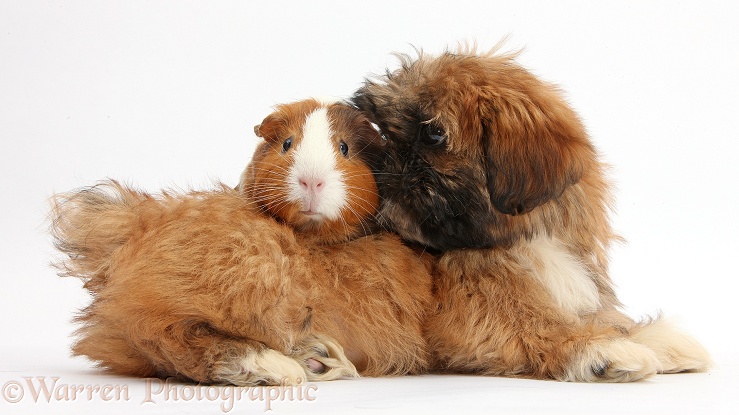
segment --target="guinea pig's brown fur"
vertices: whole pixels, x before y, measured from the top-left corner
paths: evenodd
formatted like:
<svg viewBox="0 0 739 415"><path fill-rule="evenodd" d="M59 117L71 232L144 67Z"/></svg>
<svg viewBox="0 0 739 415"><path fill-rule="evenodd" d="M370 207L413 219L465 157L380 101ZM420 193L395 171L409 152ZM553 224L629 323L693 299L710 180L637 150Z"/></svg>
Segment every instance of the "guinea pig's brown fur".
<svg viewBox="0 0 739 415"><path fill-rule="evenodd" d="M250 199L255 201L269 214L289 224L299 231L310 234L326 242L335 242L371 231L375 227L371 220L376 212L379 200L372 168L380 160L385 143L362 114L346 105L325 105L316 100L306 100L289 105L281 105L259 125L255 126L255 134L265 139L256 150L252 161L242 175L240 188ZM295 163L294 154L301 146L306 134L306 118L321 108L326 108L326 116L331 122L330 142L336 152L332 156L336 162L336 168L343 173L347 202L335 219L311 220L301 213L301 204L286 198L291 184L290 169ZM341 143L347 144L347 156L338 153ZM283 146L287 139L291 140L291 147L284 151Z"/></svg>
<svg viewBox="0 0 739 415"><path fill-rule="evenodd" d="M378 187L382 201L378 216L406 239L443 251L435 269L434 302L425 328L436 368L456 371L578 381L634 381L659 373L707 370L711 361L701 344L659 319L638 323L622 313L608 271L608 247L616 237L608 220L610 194L604 168L579 118L562 97L557 88L541 80L515 62L515 56L464 48L436 56L403 57L400 68L376 80L370 80L354 95L353 102L387 135L386 156L378 172Z"/></svg>
<svg viewBox="0 0 739 415"><path fill-rule="evenodd" d="M53 197L52 230L57 248L68 257L60 265L62 274L81 278L92 295L92 302L76 319L81 325L72 353L88 357L113 373L136 376L176 377L204 383L271 384L334 379L358 374L375 376L417 373L427 369L429 359L421 329L430 300L430 266L424 257L404 246L396 235L381 233L365 235L377 202L373 178L364 164L362 152L383 143L364 117L342 104L323 104L313 100L279 107L257 130L267 140L260 145L240 187L247 193L223 187L203 192L148 194L112 181ZM304 221L297 206L285 207L275 170L289 167L289 160L280 160L283 131L301 139L301 118L322 107L330 116L331 133L340 135L354 155L337 162L338 170L347 176L358 199L350 202L337 221ZM260 180L268 180L270 192L258 186Z"/></svg>

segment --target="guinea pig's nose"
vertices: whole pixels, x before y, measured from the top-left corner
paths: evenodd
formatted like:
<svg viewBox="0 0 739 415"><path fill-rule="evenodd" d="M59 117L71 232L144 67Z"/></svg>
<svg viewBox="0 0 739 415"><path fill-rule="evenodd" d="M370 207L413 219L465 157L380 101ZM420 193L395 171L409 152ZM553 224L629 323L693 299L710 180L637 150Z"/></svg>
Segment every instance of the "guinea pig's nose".
<svg viewBox="0 0 739 415"><path fill-rule="evenodd" d="M323 179L311 177L302 177L298 179L301 187L304 189L311 191L315 193L320 192L323 188L325 183Z"/></svg>

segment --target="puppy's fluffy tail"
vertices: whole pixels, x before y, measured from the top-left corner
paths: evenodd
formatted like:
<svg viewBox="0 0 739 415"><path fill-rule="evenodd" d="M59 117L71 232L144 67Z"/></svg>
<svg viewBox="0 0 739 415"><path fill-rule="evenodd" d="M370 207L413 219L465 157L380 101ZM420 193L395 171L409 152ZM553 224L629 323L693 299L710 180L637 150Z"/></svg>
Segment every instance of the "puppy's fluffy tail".
<svg viewBox="0 0 739 415"><path fill-rule="evenodd" d="M55 247L67 257L59 263L55 264L61 276L72 276L80 278L85 282L85 287L91 291L96 292L105 284L106 277L114 252L133 236L137 230L140 217L142 204L152 197L131 189L111 180L94 186L52 196L51 229Z"/></svg>
<svg viewBox="0 0 739 415"><path fill-rule="evenodd" d="M631 331L631 340L646 346L654 351L660 363L659 373L705 372L713 365L708 351L695 339L676 328L671 321L660 316L641 323Z"/></svg>

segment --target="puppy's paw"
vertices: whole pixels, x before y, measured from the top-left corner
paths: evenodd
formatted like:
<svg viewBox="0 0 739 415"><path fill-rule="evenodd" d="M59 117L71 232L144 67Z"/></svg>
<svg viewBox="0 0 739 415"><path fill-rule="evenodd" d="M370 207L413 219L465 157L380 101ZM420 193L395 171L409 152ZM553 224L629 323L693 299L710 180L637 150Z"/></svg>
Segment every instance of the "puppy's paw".
<svg viewBox="0 0 739 415"><path fill-rule="evenodd" d="M562 380L578 382L632 382L647 378L657 373L660 366L660 363L655 353L649 348L626 339L616 339L607 341L589 344L584 351L571 362Z"/></svg>
<svg viewBox="0 0 739 415"><path fill-rule="evenodd" d="M218 378L229 383L241 386L270 385L298 385L306 382L307 374L303 365L294 359L272 349L265 348L261 350L249 350L246 354L233 359L217 369L216 374Z"/></svg>
<svg viewBox="0 0 739 415"><path fill-rule="evenodd" d="M653 350L660 362L660 373L701 372L707 371L712 365L709 353L698 341L678 330L666 320L660 318L650 322L634 330L631 336L632 340Z"/></svg>
<svg viewBox="0 0 739 415"><path fill-rule="evenodd" d="M295 359L303 364L306 370L308 381L320 381L333 380L346 377L358 377L359 375L355 367L346 356L342 347L326 336L318 335L314 335L303 341L295 352Z"/></svg>
<svg viewBox="0 0 739 415"><path fill-rule="evenodd" d="M305 363L309 372L316 373L324 373L329 369L319 361L313 358L309 358L305 360Z"/></svg>

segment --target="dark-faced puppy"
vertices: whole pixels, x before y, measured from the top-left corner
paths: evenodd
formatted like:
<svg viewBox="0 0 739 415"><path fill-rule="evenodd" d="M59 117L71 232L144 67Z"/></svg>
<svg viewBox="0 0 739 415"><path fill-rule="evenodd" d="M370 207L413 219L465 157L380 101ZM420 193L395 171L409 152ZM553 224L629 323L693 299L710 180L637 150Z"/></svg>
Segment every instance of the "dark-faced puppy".
<svg viewBox="0 0 739 415"><path fill-rule="evenodd" d="M658 373L705 370L709 365L708 355L699 344L660 320L639 324L622 314L608 274L607 248L615 237L608 220L609 188L602 165L578 117L553 86L542 81L516 63L512 55L462 50L437 56L402 57L400 69L365 84L353 97L354 103L376 124L389 141L384 163L377 175L381 199L380 218L406 239L444 252L436 266L436 302L426 326L427 339L440 369L580 381L633 381Z"/></svg>

